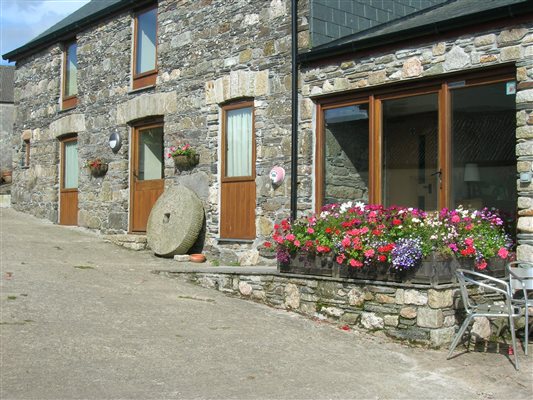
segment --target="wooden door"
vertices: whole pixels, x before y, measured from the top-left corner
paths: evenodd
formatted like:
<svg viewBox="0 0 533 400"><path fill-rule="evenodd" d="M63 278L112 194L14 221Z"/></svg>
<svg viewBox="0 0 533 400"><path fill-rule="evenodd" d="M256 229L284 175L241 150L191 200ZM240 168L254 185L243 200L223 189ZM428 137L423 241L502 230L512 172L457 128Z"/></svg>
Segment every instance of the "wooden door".
<svg viewBox="0 0 533 400"><path fill-rule="evenodd" d="M164 190L163 168L164 164L163 159L163 127L159 124L134 128L132 142L131 184L130 213L130 232L145 232L149 216L153 206Z"/></svg>
<svg viewBox="0 0 533 400"><path fill-rule="evenodd" d="M62 225L77 225L78 221L78 173L79 169L78 164L78 146L77 137L71 137L61 141L61 151L60 168L61 172L60 181L60 208L59 223Z"/></svg>
<svg viewBox="0 0 533 400"><path fill-rule="evenodd" d="M221 206L220 217L220 238L225 239L253 240L256 236L255 219L256 195L255 172L255 159L256 159L253 110L253 102L244 102L223 107L222 160Z"/></svg>

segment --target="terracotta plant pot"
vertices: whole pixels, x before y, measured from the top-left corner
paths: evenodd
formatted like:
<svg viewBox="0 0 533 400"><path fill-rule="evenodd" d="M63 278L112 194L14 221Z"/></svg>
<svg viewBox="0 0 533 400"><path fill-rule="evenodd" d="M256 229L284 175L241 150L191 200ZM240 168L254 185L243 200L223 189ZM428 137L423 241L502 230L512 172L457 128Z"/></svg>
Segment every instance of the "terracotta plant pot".
<svg viewBox="0 0 533 400"><path fill-rule="evenodd" d="M190 261L193 262L198 263L202 263L206 261L206 259L205 255L201 254L191 254L190 257Z"/></svg>

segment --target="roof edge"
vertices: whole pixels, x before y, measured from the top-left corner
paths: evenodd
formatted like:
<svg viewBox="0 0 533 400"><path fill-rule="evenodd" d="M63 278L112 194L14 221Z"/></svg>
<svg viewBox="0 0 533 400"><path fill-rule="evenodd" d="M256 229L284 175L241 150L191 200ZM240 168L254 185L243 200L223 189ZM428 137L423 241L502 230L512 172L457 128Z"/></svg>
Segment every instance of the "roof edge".
<svg viewBox="0 0 533 400"><path fill-rule="evenodd" d="M401 41L419 38L429 35L449 32L458 29L509 18L515 18L521 14L533 12L533 1L526 2L508 5L476 13L465 15L455 18L395 32L360 40L354 39L353 41L329 47L323 47L298 54L298 63L301 64L316 61L335 56L340 56L361 50L367 50L371 48L398 42L398 34L401 33L402 37ZM474 16L476 19L474 25L471 21Z"/></svg>
<svg viewBox="0 0 533 400"><path fill-rule="evenodd" d="M70 35L72 36L79 32L83 29L90 26L106 17L129 8L140 7L150 3L154 3L154 0L123 0L79 20L36 40L32 40L24 45L2 55L3 59L11 62L16 61L26 56L30 55L47 46L57 42Z"/></svg>

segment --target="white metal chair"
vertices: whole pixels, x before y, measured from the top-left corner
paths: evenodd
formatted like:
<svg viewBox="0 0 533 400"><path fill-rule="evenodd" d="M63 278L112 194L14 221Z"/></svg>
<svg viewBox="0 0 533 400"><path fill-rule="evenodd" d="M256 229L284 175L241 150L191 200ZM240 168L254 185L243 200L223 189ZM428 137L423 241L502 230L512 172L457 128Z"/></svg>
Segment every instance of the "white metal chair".
<svg viewBox="0 0 533 400"><path fill-rule="evenodd" d="M506 266L509 273L510 284L511 290L514 294L512 300L513 304L520 306L523 310L525 317L524 346L524 350L526 355L528 354L529 328L529 308L533 306L533 263L529 262L515 261L510 263Z"/></svg>
<svg viewBox="0 0 533 400"><path fill-rule="evenodd" d="M466 330L474 318L478 317L497 318L505 318L509 320L509 325L511 333L513 349L516 349L516 338L514 326L514 317L521 316L521 307L512 301L512 293L509 282L474 271L462 269L458 269L456 273L460 287L461 296L466 313L466 318L456 335L450 347L447 358L450 358L455 348L463 336ZM500 302L494 305L492 300L487 296L492 294L500 295L503 299L503 304ZM519 363L516 350L514 351L515 369L519 370ZM469 289L478 288L474 296L470 294Z"/></svg>

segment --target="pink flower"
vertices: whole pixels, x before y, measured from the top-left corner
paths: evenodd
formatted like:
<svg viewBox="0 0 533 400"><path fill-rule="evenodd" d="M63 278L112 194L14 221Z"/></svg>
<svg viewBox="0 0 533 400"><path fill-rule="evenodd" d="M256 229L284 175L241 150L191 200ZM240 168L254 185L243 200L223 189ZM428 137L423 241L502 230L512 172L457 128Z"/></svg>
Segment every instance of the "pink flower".
<svg viewBox="0 0 533 400"><path fill-rule="evenodd" d="M464 241L464 243L468 246L472 246L473 244L473 239L471 238L466 238Z"/></svg>
<svg viewBox="0 0 533 400"><path fill-rule="evenodd" d="M482 270L486 269L487 265L487 262L483 259L478 263L476 265L477 269Z"/></svg>
<svg viewBox="0 0 533 400"><path fill-rule="evenodd" d="M341 241L342 246L345 247L345 248L350 246L351 242L350 238L346 237Z"/></svg>
<svg viewBox="0 0 533 400"><path fill-rule="evenodd" d="M299 240L294 240L294 244L296 247L300 247L301 243Z"/></svg>
<svg viewBox="0 0 533 400"><path fill-rule="evenodd" d="M453 215L451 219L451 222L454 223L459 223L460 221L460 217L457 215Z"/></svg>
<svg viewBox="0 0 533 400"><path fill-rule="evenodd" d="M344 255L340 255L336 257L336 261L338 264L342 264L345 259L345 256Z"/></svg>
<svg viewBox="0 0 533 400"><path fill-rule="evenodd" d="M364 252L365 257L370 258L371 258L375 255L375 251L373 249L369 249Z"/></svg>
<svg viewBox="0 0 533 400"><path fill-rule="evenodd" d="M350 259L349 262L349 264L353 267L362 267L363 265L363 263L354 259Z"/></svg>
<svg viewBox="0 0 533 400"><path fill-rule="evenodd" d="M498 252L498 256L503 259L506 259L508 256L509 255L509 251L506 249L502 247L503 248L500 248Z"/></svg>
<svg viewBox="0 0 533 400"><path fill-rule="evenodd" d="M308 229L307 227L307 233L312 234L315 232L313 228L309 227Z"/></svg>
<svg viewBox="0 0 533 400"><path fill-rule="evenodd" d="M295 235L291 233L287 235L286 234L286 239L290 241L296 240L295 239Z"/></svg>
<svg viewBox="0 0 533 400"><path fill-rule="evenodd" d="M458 248L456 244L454 243L449 244L448 246L452 251L457 252L458 250Z"/></svg>
<svg viewBox="0 0 533 400"><path fill-rule="evenodd" d="M265 242L264 245L264 247L269 248L271 248L272 247L272 243L268 242Z"/></svg>

